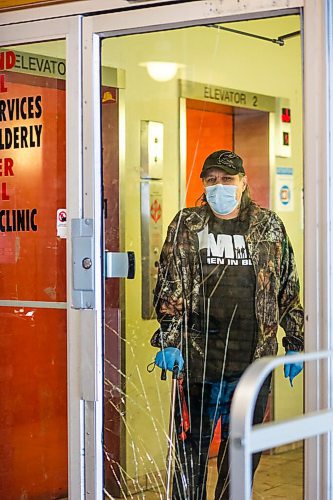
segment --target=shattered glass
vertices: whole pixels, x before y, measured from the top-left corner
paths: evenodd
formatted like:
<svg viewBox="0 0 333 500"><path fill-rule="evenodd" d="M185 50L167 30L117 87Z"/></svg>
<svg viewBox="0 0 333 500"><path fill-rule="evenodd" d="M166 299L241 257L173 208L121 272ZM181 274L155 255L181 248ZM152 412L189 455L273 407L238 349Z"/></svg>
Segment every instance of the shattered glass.
<svg viewBox="0 0 333 500"><path fill-rule="evenodd" d="M102 80L102 108L105 246L108 251L134 251L136 256L136 275L134 280L105 280L105 335L104 450L105 494L107 498L178 498L183 499L228 498L229 475L227 453L230 402L239 378L253 357L275 353L277 343L273 333L265 346L258 341L260 327L273 325L277 317L276 305L269 298L277 282L276 264L267 257L265 268L258 248L269 248L281 230L276 219L268 237L262 228L248 237L249 217L239 223L236 231L225 225L203 224L205 209L188 221L186 235L181 217L174 219L178 211L190 206L207 207L200 173L205 158L215 150L233 150L243 158L252 198L261 206L274 210L282 220L293 245L298 272L302 284L302 167L301 132L301 48L299 36L282 46L246 38L210 25L105 39L102 44L102 66L125 71L123 85ZM264 383L257 402L256 421L278 420L302 412L302 378L297 379L297 389L290 389L280 370ZM282 482L287 484L285 464L302 463L302 442L295 445L297 460L291 457L291 450L277 449L263 455L254 480L254 498L270 498L270 489L284 497ZM299 29L299 17L290 16L232 24L227 26L273 38ZM165 373L153 363L159 348L180 347L185 359L183 375L176 380L170 370ZM292 156L278 146L280 128L277 97L288 97L292 118ZM299 468L291 486L294 498L303 498L302 473ZM282 285L280 299L282 304L296 283L293 278ZM287 304L279 319L288 330L291 310ZM301 325L302 314L297 304L292 311L294 324ZM175 73L171 77L155 72L164 68L174 63ZM272 97L276 108L269 109L263 105L263 96ZM281 342L284 330L278 329L279 354L285 354ZM294 264L294 254L288 246L289 263ZM245 273L239 278L237 266L242 266ZM274 468L274 479L269 469L270 457ZM195 229L196 239L191 236L189 227ZM192 276L197 266L201 273ZM249 317L241 316L246 308ZM296 335L295 348L300 346Z"/></svg>
<svg viewBox="0 0 333 500"><path fill-rule="evenodd" d="M214 150L233 150L243 158L252 198L262 206L273 209L282 219L292 243L301 284L303 267L302 132L302 78L300 37L291 38L282 46L227 31L216 25L113 37L102 42L103 79L101 91L105 248L110 251L133 251L136 256L136 274L133 280L111 279L105 280L104 383L104 497L158 499L177 494L179 499L213 499L218 482L218 498L225 498L230 479L227 452L230 400L241 372L257 352L257 323L249 338L235 338L244 308L259 307L265 321L275 315L274 304L266 300L271 286L276 286L273 261L258 273L257 283L251 274L259 258L256 248L267 243L260 232L247 241L247 226L240 223L236 232L212 223L202 226L200 220L191 220L199 240L183 237L185 245L179 248L180 226L176 221L164 262L159 260L168 229L179 210L205 204L200 173L205 158ZM8 499L63 498L68 495L67 432L66 178L64 41L13 47L18 62L15 70L0 69L0 167L1 199L0 224L1 395L2 406L0 451L1 463L0 497ZM262 455L255 477L253 498L303 498L302 443L295 443L292 448L271 450ZM278 369L271 380L271 393L264 385L259 419L280 420L302 412L302 375L296 378L293 390ZM298 15L222 25L276 39L279 35L299 31L300 23ZM185 360L184 375L175 380L171 371L164 373L154 362L160 347L181 346ZM201 258L194 263L202 270L185 294L182 287L190 277L182 266L196 254ZM288 127L282 128L277 111L281 98L288 98L282 109ZM250 274L240 280L235 272L240 261ZM248 283L260 294L255 305ZM279 354L284 355L281 341L284 333L278 330ZM270 236L274 239L278 230L275 225ZM291 140L291 156L285 153ZM288 307L280 318L288 318ZM225 304L215 299L223 295ZM283 148L278 141L282 132ZM207 493L202 486L207 479Z"/></svg>

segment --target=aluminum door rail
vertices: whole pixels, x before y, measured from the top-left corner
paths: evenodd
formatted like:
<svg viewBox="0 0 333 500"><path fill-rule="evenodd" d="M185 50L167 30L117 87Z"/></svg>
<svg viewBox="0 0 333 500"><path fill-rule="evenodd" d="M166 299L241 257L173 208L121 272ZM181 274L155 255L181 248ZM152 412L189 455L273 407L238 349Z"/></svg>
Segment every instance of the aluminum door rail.
<svg viewBox="0 0 333 500"><path fill-rule="evenodd" d="M234 395L231 408L230 443L231 483L231 498L236 500L250 500L252 487L251 468L251 459L253 453L329 432L333 430L333 408L304 414L284 421L265 424L252 425L254 409L258 394L265 379L276 367L293 362L317 361L333 357L333 351L322 351L308 354L296 354L292 356L265 357L255 361L246 371L239 382Z"/></svg>

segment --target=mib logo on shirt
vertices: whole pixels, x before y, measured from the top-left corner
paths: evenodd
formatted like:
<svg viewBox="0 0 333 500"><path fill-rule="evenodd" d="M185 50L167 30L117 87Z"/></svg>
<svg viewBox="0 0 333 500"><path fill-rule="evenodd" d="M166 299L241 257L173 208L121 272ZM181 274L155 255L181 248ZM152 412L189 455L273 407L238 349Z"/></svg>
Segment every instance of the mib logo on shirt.
<svg viewBox="0 0 333 500"><path fill-rule="evenodd" d="M221 234L215 235L211 233L208 236L207 261L208 264L220 264L236 266L248 266L253 264L249 257L244 237L241 235L229 235Z"/></svg>

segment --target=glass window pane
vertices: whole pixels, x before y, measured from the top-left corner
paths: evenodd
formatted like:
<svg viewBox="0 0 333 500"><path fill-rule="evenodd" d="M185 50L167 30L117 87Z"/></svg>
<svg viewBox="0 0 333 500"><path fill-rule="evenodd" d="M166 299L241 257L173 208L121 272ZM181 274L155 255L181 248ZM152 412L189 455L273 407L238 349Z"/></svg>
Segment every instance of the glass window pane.
<svg viewBox="0 0 333 500"><path fill-rule="evenodd" d="M124 498L135 494L161 498L165 495L170 409L172 389L171 372L167 371L167 381L161 381L161 369L153 364L160 347L178 347L185 359L183 385L177 383L173 460L176 470L174 486L181 498L194 498L195 490L204 496L202 487L208 475L208 498L213 498L216 485L227 493L228 478L226 461L218 481L215 463L223 456L228 437L228 412L234 388L245 368L258 356L302 350L303 311L301 306L303 277L302 86L300 20L298 15L124 36L105 39L102 45L102 102L105 239L107 251L135 251L137 267L135 280L105 281L105 488L109 495ZM295 380L293 389L280 369L273 376L258 404L258 421L280 420L303 412L302 373ZM261 494L265 485L276 489L277 495L285 495L265 472L265 464L276 463L264 454L254 482L254 493ZM273 456L288 460L293 455L302 464L302 442L273 451ZM295 33L281 45L266 40L246 36L246 32L273 40L288 33ZM302 482L300 478L296 494L302 497Z"/></svg>
<svg viewBox="0 0 333 500"><path fill-rule="evenodd" d="M42 43L3 48L0 57L1 70L0 119L0 179L1 187L0 234L0 260L1 266L0 311L1 318L0 345L2 356L2 378L0 399L2 403L0 469L0 498L67 498L67 327L66 290L66 80L65 41Z"/></svg>

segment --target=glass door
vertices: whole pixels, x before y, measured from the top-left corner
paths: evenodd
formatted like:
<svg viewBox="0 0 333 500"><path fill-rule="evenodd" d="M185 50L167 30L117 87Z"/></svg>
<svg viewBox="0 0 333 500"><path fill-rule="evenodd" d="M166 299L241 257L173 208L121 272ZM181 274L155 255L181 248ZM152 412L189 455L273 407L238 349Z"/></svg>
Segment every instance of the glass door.
<svg viewBox="0 0 333 500"><path fill-rule="evenodd" d="M1 466L0 497L9 499L66 498L81 498L81 477L80 465L81 449L80 394L77 388L78 370L76 331L74 312L71 308L72 293L71 234L68 220L81 215L79 135L74 131L80 122L78 86L78 20L57 20L2 28L0 38L0 174L1 178L0 243L1 282L0 290L1 344L2 360L0 397L1 401Z"/></svg>
<svg viewBox="0 0 333 500"><path fill-rule="evenodd" d="M176 384L176 425L170 433L173 386L170 371L166 381L161 380L161 370L153 364L161 344L158 340L164 315L170 324L165 329L172 333L172 324L185 314L177 300L162 314L154 308L164 290L161 281L156 285L158 273L172 265L172 258L160 261L161 250L167 234L176 241L179 233L169 225L179 210L184 214L207 209L207 203L201 196L204 189L200 176L205 158L214 151L232 150L241 155L254 201L275 212L292 240L299 277L303 282L302 143L302 81L300 19L297 12L284 12L284 16L225 24L222 20L203 23L172 5L129 13L90 18L83 27L86 51L85 138L87 147L85 173L93 177L97 199L91 209L96 221L100 218L102 250L113 254L108 260L131 251L135 253L136 271L134 279L128 280L128 264L123 274L112 274L107 265L103 296L104 304L99 317L103 341L97 366L104 369L104 377L98 379L99 389L104 389L104 406L95 407L96 422L103 418L104 491L108 498L161 498L170 495L170 480L181 498L192 498L189 489L194 488L199 497L206 495L202 486L206 481L208 498L214 498L214 491L220 487L226 499L228 494L228 466L224 477L218 474L228 449L220 441L227 443L227 420L219 419L215 428L209 422L210 397L200 381L189 388L188 369L183 386ZM284 468L293 468L291 489L295 498L303 498L303 442L286 449L275 449L262 456L254 481L254 491L258 498L271 498L271 494L289 496L271 477L272 468L284 477ZM303 411L303 387L301 374L292 388L278 371L271 380L271 393L261 400L260 420L283 419ZM251 265L251 249L235 244L245 240L246 232L229 247L216 238L208 256L215 266L228 257L230 266ZM216 382L216 370L225 370L223 349L212 347L212 330L202 370L207 384ZM264 295L274 273L269 267L254 270ZM107 69L124 73L123 85L108 85L104 75ZM282 339L287 333L281 327L272 342L283 356ZM293 33L293 37L283 46L271 42L281 34ZM180 341L165 346L183 345L185 359L188 333L185 325ZM205 325L199 324L197 352L202 334L207 338ZM246 37L246 32L265 36L272 41ZM171 276L164 282L166 290L171 286ZM283 119L292 113L292 121ZM191 292L185 300L191 302ZM184 249L183 258L189 257Z"/></svg>
<svg viewBox="0 0 333 500"><path fill-rule="evenodd" d="M302 274L302 213L294 201L302 195L302 153L299 139L293 139L292 153L279 144L280 131L280 101L274 95L278 72L273 76L270 60L273 54L280 57L282 64L295 69L289 80L290 101L284 101L298 123L303 101L291 103L293 86L295 93L301 86L301 48L299 36L286 48L262 46L259 40L252 49L246 37L239 39L222 28L254 32L265 29L267 33L300 31L299 15L246 22L193 27L103 39L101 66L113 65L125 71L125 87L122 91L118 106L124 105L124 131L118 142L125 161L109 166L104 156L114 135L110 126L103 130L103 181L105 190L118 183L116 171L120 172L118 204L109 199L104 220L106 234L116 230L110 219L113 210L118 215L123 232L120 250L134 250L137 263L135 280L123 280L124 296L119 306L119 330L105 325L105 364L108 368L105 381L105 417L104 427L105 489L111 496L128 498L132 495L164 495L167 488L167 454L171 397L170 374L166 382L160 380L161 372L157 366L150 374L146 368L152 363L161 344L157 339L169 318L184 318L185 310L178 316L170 309L157 319L154 304L158 299L155 289L166 299L163 287L170 289L179 272L186 281L186 259L192 260L195 249L184 246L191 233L186 236L172 232L172 221L180 209L187 220L206 212L201 174L204 161L213 151L234 150L243 160L252 199L262 207L274 210L286 224L296 253L300 258L297 266ZM229 349L224 341L221 311L231 315L228 304L221 300L209 317L210 329L200 323L194 344L200 350L202 335L207 341L203 348L205 363L200 367L200 354L191 373L185 369L184 386L190 428L185 431L187 412L175 421L173 492L184 498L204 497L202 486L207 479L207 498L214 498L215 488L220 488L221 498L227 498L229 479L227 461L228 424L223 413L213 428L209 420L214 388L220 382L231 387L244 368L243 341L237 339L236 330L241 338L243 315L231 322ZM302 442L289 449L275 449L262 457L254 481L255 498L270 498L273 492L285 497L292 488L295 498L303 498L303 453ZM209 284L211 275L223 268L224 277L230 271L235 279L249 264L250 251L242 241L249 233L221 234L210 228L208 246L199 253L204 265L209 268L200 285ZM278 370L271 384L271 393L262 404L261 419L278 420L303 411L303 385L300 376L292 389ZM185 247L177 248L175 243L166 263L160 255L166 237ZM290 468L293 481L285 489L277 483L285 468ZM170 345L165 331L166 349L184 343L184 354L194 346L185 337ZM244 75L231 68L244 67L244 53L255 67ZM264 278L267 287L271 280L269 270L257 269L259 282ZM273 80L263 88L260 82L268 67ZM237 300L232 304L245 311L247 306L241 301L242 291L238 287ZM176 74L166 76L162 71L170 65L176 65ZM255 55L258 50L267 51L267 60L257 61ZM111 123L106 117L107 103L102 103L102 124ZM233 300L232 283L228 282L227 301ZM172 259L179 250L181 257L174 271ZM281 328L279 332L280 354L284 353L281 340L286 335ZM191 299L196 287L187 294L188 307L192 309ZM108 314L110 299L107 291L104 310ZM282 196L282 186L291 191L285 200ZM272 468L276 473L276 480L269 479ZM212 54L208 60L202 58L203 52ZM286 95L280 81L279 94ZM290 138L296 132L289 125ZM106 279L106 291L113 281ZM250 357L251 345L244 348ZM188 273L195 272L189 263ZM179 399L183 391L179 384ZM218 293L224 295L223 286Z"/></svg>

